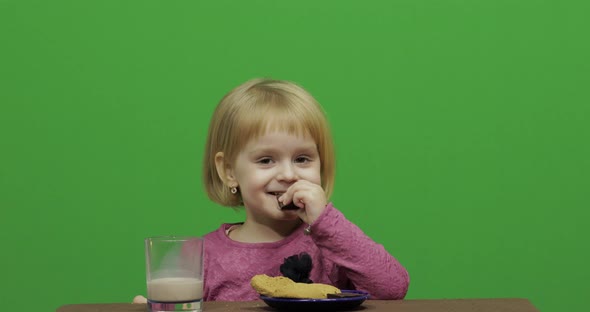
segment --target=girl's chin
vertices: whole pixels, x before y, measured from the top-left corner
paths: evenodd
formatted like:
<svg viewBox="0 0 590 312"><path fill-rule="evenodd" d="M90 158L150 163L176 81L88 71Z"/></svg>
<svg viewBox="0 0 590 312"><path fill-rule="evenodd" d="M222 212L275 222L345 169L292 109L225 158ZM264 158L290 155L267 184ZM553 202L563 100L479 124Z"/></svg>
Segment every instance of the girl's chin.
<svg viewBox="0 0 590 312"><path fill-rule="evenodd" d="M299 220L299 216L293 211L280 211L281 217L279 217L283 220L288 221Z"/></svg>

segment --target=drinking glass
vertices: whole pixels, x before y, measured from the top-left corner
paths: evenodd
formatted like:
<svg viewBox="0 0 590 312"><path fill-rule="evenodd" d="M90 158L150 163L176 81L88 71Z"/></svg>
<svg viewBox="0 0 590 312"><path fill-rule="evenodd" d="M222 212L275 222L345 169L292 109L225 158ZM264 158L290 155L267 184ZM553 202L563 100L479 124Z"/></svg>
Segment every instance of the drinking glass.
<svg viewBox="0 0 590 312"><path fill-rule="evenodd" d="M203 248L204 242L202 238L198 237L174 236L161 236L145 238L146 268L148 311L153 312L183 311L196 312L202 312L203 286Z"/></svg>

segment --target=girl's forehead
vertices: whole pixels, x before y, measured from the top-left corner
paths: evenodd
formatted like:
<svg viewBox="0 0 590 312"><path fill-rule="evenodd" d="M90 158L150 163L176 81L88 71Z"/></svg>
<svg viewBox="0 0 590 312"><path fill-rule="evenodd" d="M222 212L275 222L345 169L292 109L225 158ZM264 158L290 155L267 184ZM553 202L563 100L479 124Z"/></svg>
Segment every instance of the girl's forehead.
<svg viewBox="0 0 590 312"><path fill-rule="evenodd" d="M277 150L308 150L312 149L316 151L317 147L316 141L307 133L304 134L292 133L282 130L270 130L262 133L258 136L252 137L248 140L236 152L240 154L248 154L262 151Z"/></svg>
<svg viewBox="0 0 590 312"><path fill-rule="evenodd" d="M302 110L288 110L275 108L265 111L249 112L240 116L241 117L234 128L234 144L229 147L231 151L229 154L231 158L244 151L251 148L255 145L260 146L262 140L271 144L288 148L294 148L294 146L281 144L288 142L293 143L307 141L305 145L310 145L317 149L317 145L322 142L322 131L321 118L308 111ZM279 141L266 141L265 139L276 138L278 135Z"/></svg>
<svg viewBox="0 0 590 312"><path fill-rule="evenodd" d="M309 136L309 132L306 127L306 125L300 122L295 121L291 119L290 120L280 119L275 119L267 123L260 128L258 133L260 136L273 134L280 133L285 133L296 136Z"/></svg>
<svg viewBox="0 0 590 312"><path fill-rule="evenodd" d="M270 128L261 132L257 135L252 136L245 145L272 144L278 143L282 144L291 143L310 143L314 144L316 143L308 131L289 131L284 129L276 128Z"/></svg>

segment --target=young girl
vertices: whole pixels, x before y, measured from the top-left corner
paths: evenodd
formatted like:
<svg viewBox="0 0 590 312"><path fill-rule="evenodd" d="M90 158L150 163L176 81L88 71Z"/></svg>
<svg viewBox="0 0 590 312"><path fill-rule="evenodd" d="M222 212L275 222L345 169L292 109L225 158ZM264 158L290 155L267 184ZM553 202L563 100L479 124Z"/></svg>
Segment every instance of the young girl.
<svg viewBox="0 0 590 312"><path fill-rule="evenodd" d="M258 274L281 276L281 267L286 258L304 253L311 257L312 267L309 277L312 282L330 284L342 289L353 289L367 291L373 299L403 299L407 291L410 279L405 268L380 245L374 242L344 216L328 199L332 191L335 172L334 149L327 121L322 109L313 97L301 87L291 82L262 79L255 79L238 86L223 98L214 112L209 130L203 167L206 190L212 200L224 206L245 208L246 217L244 223L224 224L217 230L205 235L204 300L235 301L257 300L259 296L250 285L251 278Z"/></svg>

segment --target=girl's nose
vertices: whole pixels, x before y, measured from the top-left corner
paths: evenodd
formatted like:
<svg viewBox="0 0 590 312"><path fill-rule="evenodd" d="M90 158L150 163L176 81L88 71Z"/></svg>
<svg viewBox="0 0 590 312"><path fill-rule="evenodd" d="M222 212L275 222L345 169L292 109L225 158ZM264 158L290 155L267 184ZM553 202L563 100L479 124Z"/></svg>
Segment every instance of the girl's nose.
<svg viewBox="0 0 590 312"><path fill-rule="evenodd" d="M291 162L290 162L280 166L277 178L279 181L283 181L292 182L297 180L298 178L296 171L296 169Z"/></svg>

